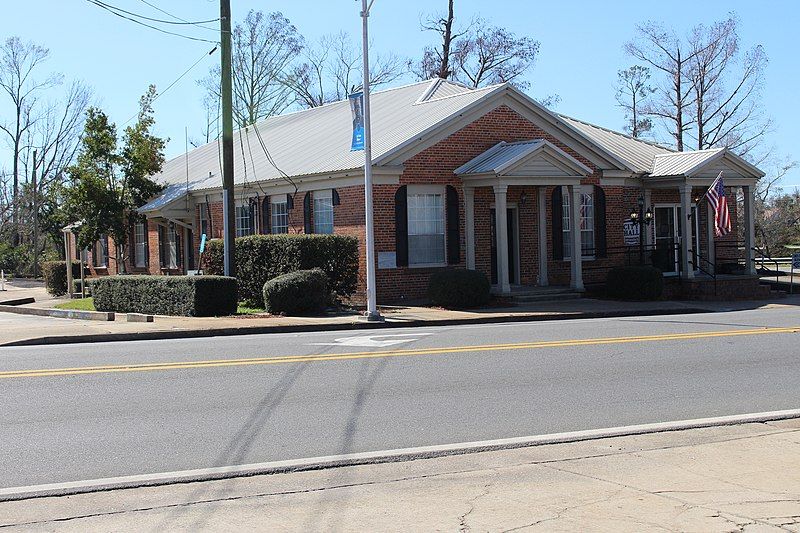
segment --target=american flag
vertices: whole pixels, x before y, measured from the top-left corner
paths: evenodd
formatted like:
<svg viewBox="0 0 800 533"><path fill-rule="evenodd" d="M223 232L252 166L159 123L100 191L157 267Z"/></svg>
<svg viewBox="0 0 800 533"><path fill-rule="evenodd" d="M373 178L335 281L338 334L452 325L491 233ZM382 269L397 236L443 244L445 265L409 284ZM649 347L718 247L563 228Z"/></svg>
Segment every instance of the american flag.
<svg viewBox="0 0 800 533"><path fill-rule="evenodd" d="M723 175L721 171L706 193L706 197L710 205L714 211L714 224L715 236L720 237L726 235L731 231L731 221L727 201L724 190Z"/></svg>

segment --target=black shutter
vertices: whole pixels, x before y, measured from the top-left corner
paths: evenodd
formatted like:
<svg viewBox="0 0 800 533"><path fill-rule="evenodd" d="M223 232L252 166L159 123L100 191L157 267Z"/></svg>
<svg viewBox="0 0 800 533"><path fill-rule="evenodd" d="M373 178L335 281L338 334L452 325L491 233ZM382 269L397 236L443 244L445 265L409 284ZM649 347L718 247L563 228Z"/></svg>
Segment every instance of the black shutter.
<svg viewBox="0 0 800 533"><path fill-rule="evenodd" d="M594 219L595 247L595 258L607 258L606 217L606 200L604 191L599 185L594 185Z"/></svg>
<svg viewBox="0 0 800 533"><path fill-rule="evenodd" d="M263 201L261 209L262 221L260 229L262 234L270 234L271 230L270 202L270 197L266 196Z"/></svg>
<svg viewBox="0 0 800 533"><path fill-rule="evenodd" d="M313 232L312 220L311 219L312 215L311 194L310 192L307 192L304 197L303 205L304 227L304 234L312 234Z"/></svg>
<svg viewBox="0 0 800 533"><path fill-rule="evenodd" d="M556 186L553 191L552 196L552 213L551 217L552 221L552 254L554 260L563 260L563 228L562 224L563 210L562 186Z"/></svg>
<svg viewBox="0 0 800 533"><path fill-rule="evenodd" d="M250 198L248 206L249 206L249 235L255 234L256 216L258 205L258 198Z"/></svg>
<svg viewBox="0 0 800 533"><path fill-rule="evenodd" d="M336 206L340 205L340 197L338 192L336 189L332 189L332 206Z"/></svg>
<svg viewBox="0 0 800 533"><path fill-rule="evenodd" d="M460 231L459 200L457 190L449 184L446 188L446 211L447 233L447 263L451 265L460 263Z"/></svg>
<svg viewBox="0 0 800 533"><path fill-rule="evenodd" d="M294 207L294 196L291 194L287 194L287 211L293 209Z"/></svg>
<svg viewBox="0 0 800 533"><path fill-rule="evenodd" d="M160 225L158 227L158 237L159 259L160 268L164 268L166 263L165 259L165 230L164 226Z"/></svg>
<svg viewBox="0 0 800 533"><path fill-rule="evenodd" d="M407 202L407 186L402 186L396 191L395 198L395 226L396 248L396 265L399 267L408 266L409 262L408 257L408 225Z"/></svg>
<svg viewBox="0 0 800 533"><path fill-rule="evenodd" d="M127 245L128 251L128 262L130 263L131 267L135 267L136 263L136 244L135 237L137 220L135 218L130 228L130 232Z"/></svg>

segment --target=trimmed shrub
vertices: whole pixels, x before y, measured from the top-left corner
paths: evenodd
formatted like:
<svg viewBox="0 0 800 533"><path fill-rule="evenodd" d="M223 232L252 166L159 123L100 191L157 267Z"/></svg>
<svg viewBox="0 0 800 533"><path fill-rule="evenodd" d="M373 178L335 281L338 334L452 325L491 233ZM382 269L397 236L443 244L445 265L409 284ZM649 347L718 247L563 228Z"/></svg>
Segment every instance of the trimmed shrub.
<svg viewBox="0 0 800 533"><path fill-rule="evenodd" d="M99 311L110 311L124 313L138 313L180 316L221 316L234 314L237 309L237 284L235 278L218 276L161 276L128 275L102 277L93 281L92 286L95 308Z"/></svg>
<svg viewBox="0 0 800 533"><path fill-rule="evenodd" d="M612 268L608 273L606 285L606 294L611 298L623 300L656 300L662 296L664 283L662 271L657 268L649 266L626 266Z"/></svg>
<svg viewBox="0 0 800 533"><path fill-rule="evenodd" d="M329 300L328 285L328 275L320 269L302 270L279 276L265 283L263 290L263 296L266 311L273 314L283 313L289 315L299 315L320 313L325 309Z"/></svg>
<svg viewBox="0 0 800 533"><path fill-rule="evenodd" d="M67 283L66 261L47 261L42 263L41 267L46 289L52 296L61 296L67 294L68 290ZM75 289L78 290L80 286L80 263L76 262L72 262L72 274L75 281ZM87 269L84 274L88 274Z"/></svg>
<svg viewBox="0 0 800 533"><path fill-rule="evenodd" d="M428 288L428 295L433 304L446 308L466 308L477 307L487 304L490 298L490 283L486 275L480 271L460 269L449 269L434 273L430 278Z"/></svg>
<svg viewBox="0 0 800 533"><path fill-rule="evenodd" d="M256 235L237 238L235 247L236 271L239 287L239 299L255 307L264 307L263 289L266 282L284 274L300 270L321 269L328 275L330 291L340 299L350 297L356 290L358 278L358 239L350 236L336 235L304 235ZM221 275L223 271L223 240L215 239L208 242L204 257L204 267L207 274Z"/></svg>

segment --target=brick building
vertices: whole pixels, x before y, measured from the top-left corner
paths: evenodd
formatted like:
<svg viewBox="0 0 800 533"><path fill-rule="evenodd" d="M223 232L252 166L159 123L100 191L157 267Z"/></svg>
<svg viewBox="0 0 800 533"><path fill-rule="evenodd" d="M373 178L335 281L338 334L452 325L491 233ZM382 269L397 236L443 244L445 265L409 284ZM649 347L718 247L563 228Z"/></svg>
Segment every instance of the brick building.
<svg viewBox="0 0 800 533"><path fill-rule="evenodd" d="M712 271L725 261L744 260L748 272L753 273L753 194L762 172L726 149L679 152L551 112L508 84L474 90L439 79L372 93L374 204L378 301L384 303L422 298L431 272L448 267L479 269L491 277L495 292L507 294L523 286L564 285L581 291L587 283L602 281L609 267L631 261L639 248L625 243L623 226L640 201L654 216L644 237L655 261L666 274L690 280ZM259 233L339 233L364 238L363 152L351 152L351 116L348 102L337 102L313 109L272 117L235 133L236 235ZM215 141L167 162L157 179L168 185L164 193L140 209L143 219L132 235L130 270L155 274L179 273L194 269L200 237L221 238L223 225L219 145ZM722 239L714 239L704 192L722 170L735 226L741 219L743 226ZM364 288L365 246L361 246L362 298ZM744 214L736 213L738 193L743 195Z"/></svg>

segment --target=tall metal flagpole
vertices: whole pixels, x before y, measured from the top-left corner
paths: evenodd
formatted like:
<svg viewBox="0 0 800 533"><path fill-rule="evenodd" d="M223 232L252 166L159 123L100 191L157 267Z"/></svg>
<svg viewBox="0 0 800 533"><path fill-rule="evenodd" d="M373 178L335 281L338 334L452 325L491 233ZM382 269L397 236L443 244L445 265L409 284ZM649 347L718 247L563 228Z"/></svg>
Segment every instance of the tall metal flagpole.
<svg viewBox="0 0 800 533"><path fill-rule="evenodd" d="M362 0L362 26L363 84L364 140L365 166L364 165L365 183L366 252L367 286L367 310L365 316L368 321L381 321L382 318L377 309L376 300L375 256L374 237L373 204L372 174L371 136L369 85L368 23L369 13L374 0Z"/></svg>

